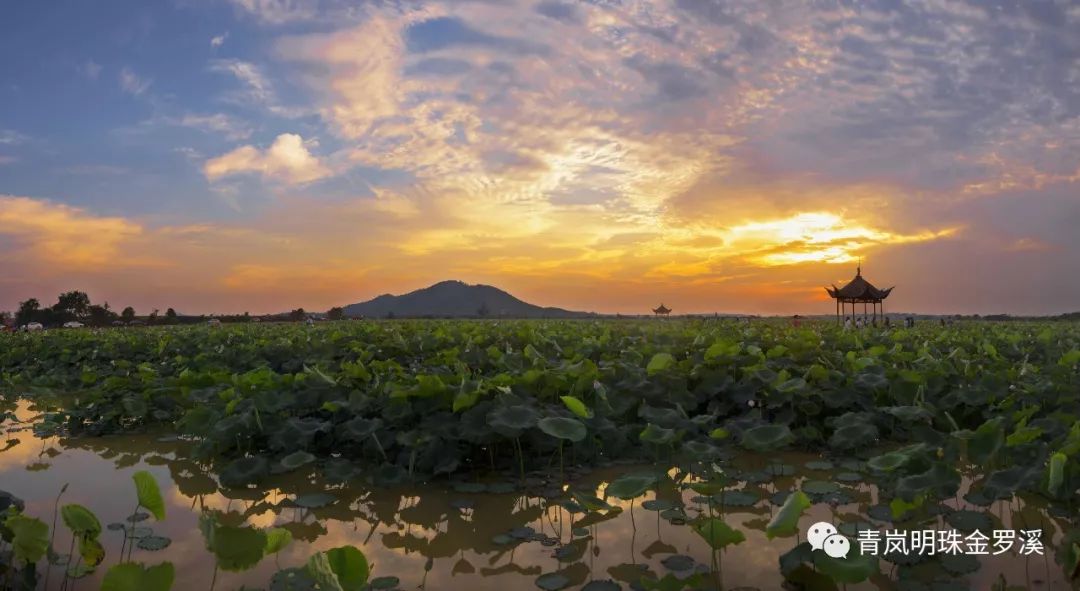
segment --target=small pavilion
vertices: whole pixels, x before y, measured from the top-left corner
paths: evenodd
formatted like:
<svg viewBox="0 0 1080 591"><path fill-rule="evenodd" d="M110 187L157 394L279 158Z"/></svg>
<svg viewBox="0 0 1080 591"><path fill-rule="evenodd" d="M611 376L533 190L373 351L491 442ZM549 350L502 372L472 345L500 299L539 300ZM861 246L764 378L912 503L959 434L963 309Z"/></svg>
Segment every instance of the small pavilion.
<svg viewBox="0 0 1080 591"><path fill-rule="evenodd" d="M656 316L667 316L671 313L671 309L667 308L662 302L659 307L652 310Z"/></svg>
<svg viewBox="0 0 1080 591"><path fill-rule="evenodd" d="M895 287L880 290L861 276L861 262L857 268L857 273L852 281L840 288L834 285L825 288L831 297L836 300L837 323L843 322L842 318L847 314L847 305L851 304L853 317L857 315L857 304L863 304L863 315L864 319L871 316L867 308L868 304L873 306L872 317L876 321L880 310L881 315L884 315L884 301Z"/></svg>

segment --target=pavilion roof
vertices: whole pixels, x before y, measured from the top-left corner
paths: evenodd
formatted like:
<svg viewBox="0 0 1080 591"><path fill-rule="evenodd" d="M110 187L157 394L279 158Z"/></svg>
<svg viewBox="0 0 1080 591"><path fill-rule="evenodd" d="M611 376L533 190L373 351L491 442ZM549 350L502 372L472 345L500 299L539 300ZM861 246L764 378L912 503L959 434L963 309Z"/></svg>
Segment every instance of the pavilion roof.
<svg viewBox="0 0 1080 591"><path fill-rule="evenodd" d="M835 299L868 301L873 300L885 300L894 288L894 286L883 290L876 287L861 276L861 264L857 269L857 274L849 283L840 288L833 286L825 288L829 295Z"/></svg>
<svg viewBox="0 0 1080 591"><path fill-rule="evenodd" d="M671 312L671 309L667 308L662 302L659 307L654 309L653 310L654 313L662 314L666 314Z"/></svg>

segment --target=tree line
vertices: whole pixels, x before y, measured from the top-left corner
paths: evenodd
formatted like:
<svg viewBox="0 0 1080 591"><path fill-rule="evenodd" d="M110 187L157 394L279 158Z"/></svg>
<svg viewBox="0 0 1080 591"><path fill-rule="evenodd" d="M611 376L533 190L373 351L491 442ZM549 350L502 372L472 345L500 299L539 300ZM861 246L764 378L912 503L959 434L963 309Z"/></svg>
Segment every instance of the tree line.
<svg viewBox="0 0 1080 591"><path fill-rule="evenodd" d="M179 315L171 306L162 315L158 309L154 309L147 315L139 317L133 307L127 306L118 313L108 303L94 304L85 292L75 290L59 294L56 304L44 307L38 299L31 298L21 302L13 318L15 326L23 326L32 323L39 323L47 327L57 327L69 322L79 322L85 325L99 327L111 326L119 323L127 325L134 324L160 325L197 323L205 321L209 316ZM255 320L282 321L303 321L311 315L302 308L298 308L286 314L270 315L260 318L254 318L248 313L228 315L213 316L222 322L249 322ZM335 307L327 311L326 318L337 321L345 316L343 308ZM0 323L12 316L6 312L0 312Z"/></svg>
<svg viewBox="0 0 1080 591"><path fill-rule="evenodd" d="M78 322L93 326L108 326L117 322L130 323L139 320L155 324L170 324L177 323L180 317L173 308L168 308L163 316L156 308L142 320L138 318L133 307L127 306L118 313L106 301L102 304L94 304L85 292L75 290L59 294L56 304L44 307L38 299L32 298L22 301L14 315L14 325L20 326L35 322L47 326L59 326L69 322Z"/></svg>

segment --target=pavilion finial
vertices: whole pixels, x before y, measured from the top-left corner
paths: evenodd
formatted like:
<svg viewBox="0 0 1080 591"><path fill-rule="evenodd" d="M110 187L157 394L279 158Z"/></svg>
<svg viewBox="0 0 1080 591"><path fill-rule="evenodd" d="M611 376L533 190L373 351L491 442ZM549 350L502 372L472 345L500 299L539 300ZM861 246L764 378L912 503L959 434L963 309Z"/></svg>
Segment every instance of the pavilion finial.
<svg viewBox="0 0 1080 591"><path fill-rule="evenodd" d="M857 268L857 276L861 276L861 258L860 256Z"/></svg>

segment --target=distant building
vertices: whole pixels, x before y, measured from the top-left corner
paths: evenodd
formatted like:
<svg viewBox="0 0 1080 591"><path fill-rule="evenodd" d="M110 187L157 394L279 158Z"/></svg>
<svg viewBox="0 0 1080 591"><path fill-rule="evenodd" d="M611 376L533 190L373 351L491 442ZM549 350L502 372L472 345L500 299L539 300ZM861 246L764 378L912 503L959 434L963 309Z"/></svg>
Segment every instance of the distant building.
<svg viewBox="0 0 1080 591"><path fill-rule="evenodd" d="M877 288L861 276L861 263L859 264L855 278L843 287L838 288L834 285L824 288L836 302L836 315L838 323L842 322L847 313L846 308L849 303L852 307L852 317L857 316L857 304L862 303L864 307L863 312L864 319L872 315L867 313L867 304L873 304L872 318L876 320L880 309L881 314L884 315L884 301L890 294L894 287L882 290Z"/></svg>
<svg viewBox="0 0 1080 591"><path fill-rule="evenodd" d="M659 307L652 310L655 316L668 316L672 310L667 308L662 302Z"/></svg>

